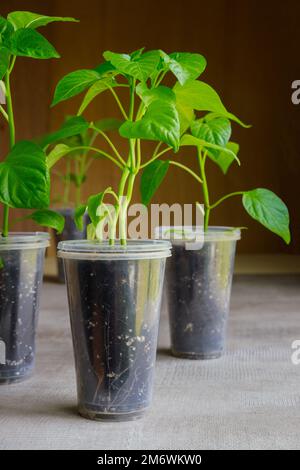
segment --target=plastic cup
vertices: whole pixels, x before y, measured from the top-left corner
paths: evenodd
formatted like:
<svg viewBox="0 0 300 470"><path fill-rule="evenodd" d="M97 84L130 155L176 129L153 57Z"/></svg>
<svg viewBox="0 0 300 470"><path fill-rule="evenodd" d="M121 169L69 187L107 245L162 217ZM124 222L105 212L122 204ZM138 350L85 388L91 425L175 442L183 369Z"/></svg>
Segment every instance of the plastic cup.
<svg viewBox="0 0 300 470"><path fill-rule="evenodd" d="M86 418L97 420L129 420L141 417L150 406L152 394L162 290L166 257L170 256L170 243L165 241L129 241L126 247L120 245L110 246L106 242L68 241L59 243L58 257L63 258L67 285L77 380L78 403L79 413Z"/></svg>
<svg viewBox="0 0 300 470"><path fill-rule="evenodd" d="M12 233L6 238L0 236L0 258L1 262L0 275L0 383L9 383L23 380L32 374L35 360L35 340L38 315L40 294L42 282L45 250L49 243L49 235L45 233Z"/></svg>
<svg viewBox="0 0 300 470"><path fill-rule="evenodd" d="M236 241L240 239L240 230L227 227L210 227L199 242L199 248L189 240L172 240L172 256L167 262L163 309L168 311L170 326L172 352L174 356L190 359L214 359L219 357L223 354L225 347L233 271L236 246ZM157 233L162 233L162 227Z"/></svg>

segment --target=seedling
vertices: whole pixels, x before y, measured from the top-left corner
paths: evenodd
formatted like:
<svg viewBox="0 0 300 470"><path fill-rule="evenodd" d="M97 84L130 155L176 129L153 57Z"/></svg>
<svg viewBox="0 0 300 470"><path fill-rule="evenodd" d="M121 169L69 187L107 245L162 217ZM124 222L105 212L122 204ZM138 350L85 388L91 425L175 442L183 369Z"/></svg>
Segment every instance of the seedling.
<svg viewBox="0 0 300 470"><path fill-rule="evenodd" d="M48 59L60 57L53 45L35 29L56 21L73 22L77 20L70 18L52 17L24 11L16 11L8 14L7 18L0 17L0 87L6 103L0 106L0 111L9 128L9 136L10 150L6 157L0 164L0 201L3 205L3 213L2 236L7 238L9 231L9 208L34 209L39 209L24 218L31 218L41 225L54 228L58 231L63 230L64 220L60 215L45 208L49 207L50 190L50 183L49 170L45 153L40 146L31 141L16 141L12 91L11 86L11 78L17 58L22 57L37 59Z"/></svg>
<svg viewBox="0 0 300 470"><path fill-rule="evenodd" d="M283 202L271 191L262 189L232 193L213 203L210 202L205 166L208 159L214 162L226 173L233 161L240 162L237 156L238 145L230 141L232 121L246 127L238 118L227 110L215 90L209 85L198 79L206 67L206 60L202 55L194 53L175 53L167 54L160 50L146 51L141 49L130 54L121 54L108 51L103 54L105 61L94 69L78 70L67 75L57 85L54 97L53 106L88 89L76 117L72 118L73 125L93 130L110 145L110 154L98 148L89 148L95 153L112 161L122 171L117 191L110 187L96 195L90 197L86 204L79 206L76 211L76 220L79 226L83 223L81 218L87 209L92 222L88 231L88 237L101 239L104 224L108 223L110 232L110 243L114 244L116 237L116 229L118 222L121 242L126 245L126 228L127 210L132 198L133 190L137 175L142 171L141 186L142 202L148 205L171 165L179 167L194 177L203 189L205 212L205 230L208 229L210 212L227 198L242 194L244 207L251 216L289 243L290 239L288 210ZM92 122L88 122L82 115L89 104L100 94L107 90L111 93L119 108L124 121L119 128L119 134L128 140L128 151L124 156L107 134ZM187 146L196 146L200 173L196 173L178 159L161 161L160 157L171 151L177 153L180 148ZM150 157L145 158L142 144L146 140L157 142ZM124 87L128 89L129 103L127 108L122 101L119 90ZM67 149L58 156L59 149L55 148L49 159L55 161L73 150ZM171 87L162 84L167 74L172 74L175 78L175 84ZM114 198L115 211L111 212L107 207L107 197ZM199 113L207 112L204 116L198 116Z"/></svg>
<svg viewBox="0 0 300 470"><path fill-rule="evenodd" d="M66 126L68 129L68 121L73 119L69 116L59 131L55 132L44 137L41 142L42 147L44 148L50 160L55 156L65 152L64 165L62 170L53 169L52 174L60 179L62 189L61 194L56 198L54 202L62 203L64 207L80 206L82 203L82 189L87 180L89 171L96 158L94 153L92 152L93 146L97 137L97 132L91 129L85 129L77 134L63 138L59 137L65 132ZM96 127L104 131L110 131L116 129L120 126L121 122L116 119L103 119L95 123Z"/></svg>

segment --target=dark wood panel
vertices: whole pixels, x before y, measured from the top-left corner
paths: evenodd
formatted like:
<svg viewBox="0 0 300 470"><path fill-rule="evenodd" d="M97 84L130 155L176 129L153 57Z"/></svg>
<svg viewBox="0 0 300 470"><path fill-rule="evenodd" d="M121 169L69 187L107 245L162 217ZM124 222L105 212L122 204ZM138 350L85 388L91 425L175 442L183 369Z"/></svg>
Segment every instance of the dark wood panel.
<svg viewBox="0 0 300 470"><path fill-rule="evenodd" d="M242 168L233 167L226 177L211 165L208 172L212 195L219 196L226 192L257 187L269 187L286 200L291 212L294 242L288 248L278 239L247 217L238 198L228 202L212 216L212 223L250 227L240 244L240 252L282 252L299 253L300 208L298 182L300 174L300 141L299 137L300 108L293 106L290 99L290 86L292 81L300 77L300 63L298 59L298 46L300 38L298 23L300 4L298 0L290 0L283 3L253 0L217 0L210 2L199 0L148 1L144 0L87 0L83 2L78 0L31 1L1 0L1 14L13 9L24 9L40 11L51 14L74 16L81 20L80 24L54 24L43 30L61 52L62 59L53 61L19 61L14 87L19 137L31 137L57 127L65 114L76 112L79 100L75 99L49 110L48 106L57 80L64 74L75 69L93 66L101 60L101 52L107 49L122 51L134 50L140 47L198 51L207 57L209 64L204 78L218 89L227 107L253 126L249 131L234 126L234 139L241 143ZM155 202L186 203L201 199L201 190L191 179L174 168L155 198ZM119 173L106 162L98 162L93 168L86 190L100 191L107 184L116 185ZM109 96L104 94L87 114L94 118L118 114ZM193 151L184 151L182 158L195 165ZM58 182L53 181L53 194L60 192ZM124 143L120 138L118 144L125 150ZM135 198L140 197L136 191Z"/></svg>

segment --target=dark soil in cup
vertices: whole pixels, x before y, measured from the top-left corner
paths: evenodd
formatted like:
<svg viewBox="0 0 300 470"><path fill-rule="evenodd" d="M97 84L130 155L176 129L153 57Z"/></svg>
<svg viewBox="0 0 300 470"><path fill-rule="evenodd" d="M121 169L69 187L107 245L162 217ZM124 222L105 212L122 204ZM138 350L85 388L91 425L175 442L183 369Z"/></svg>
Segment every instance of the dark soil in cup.
<svg viewBox="0 0 300 470"><path fill-rule="evenodd" d="M212 359L221 356L225 347L227 321L228 317L234 257L235 253L235 242L229 241L221 242L206 242L201 250L186 250L184 242L173 242L172 257L167 260L166 273L165 299L164 304L169 313L172 351L175 356L193 359Z"/></svg>
<svg viewBox="0 0 300 470"><path fill-rule="evenodd" d="M83 416L93 419L127 420L141 416L151 403L153 376L156 353L161 296L165 260L102 260L94 261L65 259L66 272L77 376L79 411Z"/></svg>
<svg viewBox="0 0 300 470"><path fill-rule="evenodd" d="M40 247L39 249L31 249L3 251L0 254L4 264L4 267L0 269L0 341L1 345L0 366L0 383L7 383L19 381L24 379L31 375L34 367L35 351L35 337L36 331L40 292L43 274L43 268L45 249Z"/></svg>

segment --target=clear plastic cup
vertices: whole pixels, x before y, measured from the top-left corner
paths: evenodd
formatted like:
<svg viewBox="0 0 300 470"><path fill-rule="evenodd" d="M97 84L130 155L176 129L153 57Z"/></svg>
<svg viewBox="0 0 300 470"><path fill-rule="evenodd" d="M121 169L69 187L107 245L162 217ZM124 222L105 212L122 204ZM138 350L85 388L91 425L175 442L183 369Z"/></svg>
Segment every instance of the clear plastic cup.
<svg viewBox="0 0 300 470"><path fill-rule="evenodd" d="M236 241L240 239L240 230L228 227L210 227L203 237L203 241L200 236L197 243L193 244L191 237L181 239L172 239L168 234L168 228L159 228L156 234L158 238L170 238L172 243L172 257L167 261L166 274L163 302L163 309L167 311L169 316L172 354L178 357L192 359L213 359L221 356L225 348L227 323L229 311L232 280L236 245Z"/></svg>
<svg viewBox="0 0 300 470"><path fill-rule="evenodd" d="M66 240L80 240L86 238L87 226L90 220L87 214L85 214L84 219L84 226L82 231L78 230L75 223L74 219L75 215L75 208L58 208L54 209L63 216L65 220L64 231L59 235L56 231L54 234L55 241L57 247L59 242ZM58 278L59 282L63 283L65 282L63 264L62 260L58 258L57 261L57 266Z"/></svg>
<svg viewBox="0 0 300 470"><path fill-rule="evenodd" d="M0 236L0 258L1 262L0 275L0 383L9 383L23 380L30 376L34 368L35 356L35 339L38 315L40 294L43 276L44 257L46 248L49 244L49 234L38 233L12 233L6 238Z"/></svg>
<svg viewBox="0 0 300 470"><path fill-rule="evenodd" d="M58 256L63 258L67 285L77 380L78 404L80 414L87 418L97 420L130 420L142 416L151 404L161 299L166 257L170 256L170 243L165 241L129 241L126 247L119 245L111 246L104 242L74 241L60 242Z"/></svg>

